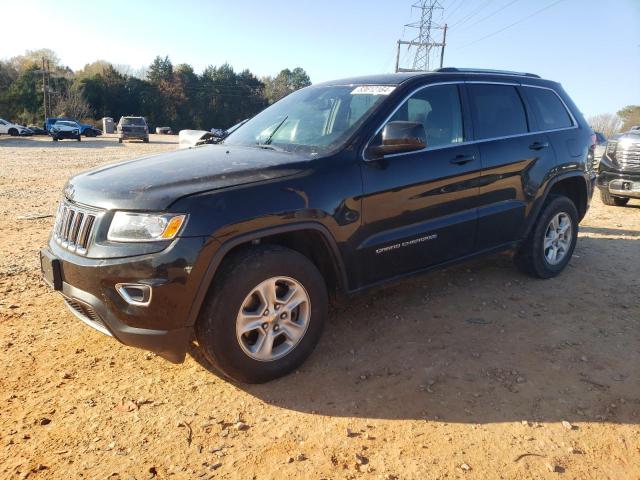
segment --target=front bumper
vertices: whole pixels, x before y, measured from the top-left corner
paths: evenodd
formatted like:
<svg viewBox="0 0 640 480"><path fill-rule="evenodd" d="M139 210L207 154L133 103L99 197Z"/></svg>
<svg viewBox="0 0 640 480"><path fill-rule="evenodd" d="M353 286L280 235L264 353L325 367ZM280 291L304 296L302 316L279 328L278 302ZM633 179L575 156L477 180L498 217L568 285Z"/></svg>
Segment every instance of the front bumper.
<svg viewBox="0 0 640 480"><path fill-rule="evenodd" d="M640 198L640 172L636 172L608 170L601 169L598 176L597 181L597 187L615 196L629 198Z"/></svg>
<svg viewBox="0 0 640 480"><path fill-rule="evenodd" d="M189 324L189 316L199 281L192 274L193 265L205 242L203 237L176 239L168 248L159 253L132 257L105 259L91 259L69 252L55 242L51 242L42 252L43 264L48 261L56 262L59 280L53 283L74 315L89 326L116 339L126 345L152 351L172 362L179 363L183 361L192 335L193 326ZM153 292L152 301L146 306L132 304L120 295L114 286L120 283L149 285Z"/></svg>
<svg viewBox="0 0 640 480"><path fill-rule="evenodd" d="M50 134L53 138L62 139L76 139L80 137L80 133L74 133L70 131L61 131L57 132L51 132Z"/></svg>
<svg viewBox="0 0 640 480"><path fill-rule="evenodd" d="M132 139L137 139L144 140L149 138L149 134L144 132L118 132L118 137L123 140Z"/></svg>

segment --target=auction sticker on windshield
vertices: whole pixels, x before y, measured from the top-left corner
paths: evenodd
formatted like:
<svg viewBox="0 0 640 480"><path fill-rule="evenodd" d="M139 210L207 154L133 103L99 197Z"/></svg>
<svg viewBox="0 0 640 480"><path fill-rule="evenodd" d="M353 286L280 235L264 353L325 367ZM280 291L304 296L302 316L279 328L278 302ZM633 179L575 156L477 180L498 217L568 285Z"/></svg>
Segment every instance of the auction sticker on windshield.
<svg viewBox="0 0 640 480"><path fill-rule="evenodd" d="M350 91L352 95L360 94L375 95L388 95L394 91L395 87L393 86L369 85L357 86L354 90Z"/></svg>

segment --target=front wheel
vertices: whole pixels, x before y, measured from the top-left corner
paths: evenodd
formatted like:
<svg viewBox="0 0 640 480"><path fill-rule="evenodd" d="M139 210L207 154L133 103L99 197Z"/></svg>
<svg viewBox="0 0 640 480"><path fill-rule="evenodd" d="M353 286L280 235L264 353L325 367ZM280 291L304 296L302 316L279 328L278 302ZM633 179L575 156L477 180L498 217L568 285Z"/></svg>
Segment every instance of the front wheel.
<svg viewBox="0 0 640 480"><path fill-rule="evenodd" d="M537 221L529 235L516 254L515 259L516 266L525 273L538 278L550 278L559 274L566 266L570 260L576 245L578 232L578 213L574 204L568 197L554 195L549 197Z"/></svg>
<svg viewBox="0 0 640 480"><path fill-rule="evenodd" d="M262 383L283 376L299 367L311 353L320 338L327 315L328 301L327 290L323 277L311 261L298 252L278 246L260 246L235 254L224 262L215 278L196 326L196 335L200 348L207 359L226 375L236 380L247 383Z"/></svg>

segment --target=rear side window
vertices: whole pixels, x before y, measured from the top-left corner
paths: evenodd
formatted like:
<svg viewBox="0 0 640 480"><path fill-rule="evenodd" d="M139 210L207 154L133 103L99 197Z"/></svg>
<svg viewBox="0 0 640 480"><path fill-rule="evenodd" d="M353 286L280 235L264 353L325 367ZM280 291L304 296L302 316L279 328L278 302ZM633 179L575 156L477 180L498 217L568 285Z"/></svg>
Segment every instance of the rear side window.
<svg viewBox="0 0 640 480"><path fill-rule="evenodd" d="M520 134L528 132L527 120L523 104L519 94L514 86L485 84L469 84L472 100L472 112L476 139L483 139L501 137Z"/></svg>
<svg viewBox="0 0 640 480"><path fill-rule="evenodd" d="M570 127L573 125L571 118L567 110L558 96L554 91L544 88L524 87L525 94L538 123L539 130L551 130Z"/></svg>

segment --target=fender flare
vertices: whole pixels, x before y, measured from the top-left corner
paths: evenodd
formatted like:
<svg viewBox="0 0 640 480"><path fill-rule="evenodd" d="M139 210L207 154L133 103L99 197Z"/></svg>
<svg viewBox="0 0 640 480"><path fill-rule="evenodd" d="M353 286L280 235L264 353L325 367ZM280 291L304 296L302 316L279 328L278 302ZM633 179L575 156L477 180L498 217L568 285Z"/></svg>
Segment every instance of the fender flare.
<svg viewBox="0 0 640 480"><path fill-rule="evenodd" d="M301 222L291 224L269 227L240 235L222 243L212 257L199 284L197 292L190 308L186 326L191 327L195 324L214 277L220 265L228 253L236 246L268 236L305 230L313 230L321 234L330 250L332 263L337 274L338 288L345 292L348 284L343 260L334 238L326 227L316 222Z"/></svg>
<svg viewBox="0 0 640 480"><path fill-rule="evenodd" d="M529 215L529 220L526 229L522 238L526 239L535 225L543 207L548 197L550 191L554 185L561 181L569 178L578 177L583 179L585 183L585 187L587 191L587 205L588 205L590 196L589 189L590 188L589 183L581 171L573 171L558 175L549 179L543 193L539 198L535 200L532 210Z"/></svg>

